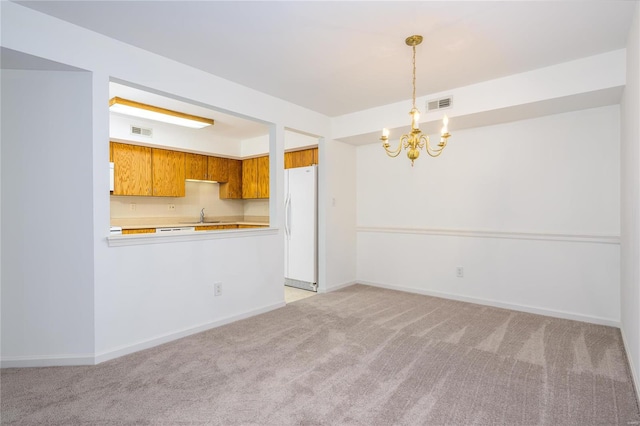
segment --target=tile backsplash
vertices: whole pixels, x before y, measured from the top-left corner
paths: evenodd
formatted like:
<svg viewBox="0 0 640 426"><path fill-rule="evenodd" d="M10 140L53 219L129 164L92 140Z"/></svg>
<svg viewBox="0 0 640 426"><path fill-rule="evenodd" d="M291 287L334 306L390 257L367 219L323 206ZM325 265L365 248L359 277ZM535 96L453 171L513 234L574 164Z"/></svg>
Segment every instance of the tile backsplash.
<svg viewBox="0 0 640 426"><path fill-rule="evenodd" d="M269 200L221 200L218 195L219 183L195 181L186 181L185 197L152 197L130 196L110 196L111 219L128 218L152 218L159 217L166 218L170 217L183 218L191 217L195 220L199 219L201 209L205 207L205 217L212 217L228 216L241 217L245 215L245 208L248 208L251 216L269 216ZM171 210L168 205L172 205L176 208Z"/></svg>

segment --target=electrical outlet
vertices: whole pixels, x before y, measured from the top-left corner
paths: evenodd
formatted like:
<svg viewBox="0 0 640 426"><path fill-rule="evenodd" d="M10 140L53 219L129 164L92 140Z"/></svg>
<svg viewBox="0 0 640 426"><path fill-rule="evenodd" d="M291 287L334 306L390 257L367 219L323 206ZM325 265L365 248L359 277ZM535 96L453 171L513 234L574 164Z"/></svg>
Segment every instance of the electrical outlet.
<svg viewBox="0 0 640 426"><path fill-rule="evenodd" d="M216 283L214 283L214 296L217 297L222 295L222 283L218 282Z"/></svg>
<svg viewBox="0 0 640 426"><path fill-rule="evenodd" d="M456 276L459 278L463 278L464 276L464 268L462 266L458 266L457 268L456 266Z"/></svg>
<svg viewBox="0 0 640 426"><path fill-rule="evenodd" d="M130 206L130 211L136 211L136 204L134 203L130 203L129 208Z"/></svg>
<svg viewBox="0 0 640 426"><path fill-rule="evenodd" d="M171 211L175 211L175 204L168 204L168 210Z"/></svg>

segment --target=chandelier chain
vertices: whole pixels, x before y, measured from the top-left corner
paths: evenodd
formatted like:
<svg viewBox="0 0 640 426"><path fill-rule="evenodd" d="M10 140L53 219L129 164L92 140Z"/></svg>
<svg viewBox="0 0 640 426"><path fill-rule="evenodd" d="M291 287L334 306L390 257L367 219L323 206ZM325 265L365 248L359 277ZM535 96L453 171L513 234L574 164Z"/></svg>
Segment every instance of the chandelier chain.
<svg viewBox="0 0 640 426"><path fill-rule="evenodd" d="M415 110L416 106L416 49L415 44L413 47L412 45L413 53L413 83L412 81L413 86L412 99L413 103L413 107Z"/></svg>

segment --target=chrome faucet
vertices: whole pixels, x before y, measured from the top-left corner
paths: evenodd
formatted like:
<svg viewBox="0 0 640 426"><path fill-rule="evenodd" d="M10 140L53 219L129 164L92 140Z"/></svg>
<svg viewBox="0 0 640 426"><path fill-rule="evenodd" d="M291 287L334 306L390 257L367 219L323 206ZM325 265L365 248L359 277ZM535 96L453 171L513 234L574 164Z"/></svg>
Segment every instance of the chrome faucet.
<svg viewBox="0 0 640 426"><path fill-rule="evenodd" d="M203 207L200 213L200 223L204 223L205 214L204 211L205 210Z"/></svg>

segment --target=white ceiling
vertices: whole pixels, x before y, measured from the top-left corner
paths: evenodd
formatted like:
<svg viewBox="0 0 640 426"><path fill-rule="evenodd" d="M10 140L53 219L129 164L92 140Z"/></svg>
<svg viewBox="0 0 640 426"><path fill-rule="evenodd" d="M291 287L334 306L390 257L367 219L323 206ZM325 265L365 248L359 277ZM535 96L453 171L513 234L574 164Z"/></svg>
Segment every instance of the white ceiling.
<svg viewBox="0 0 640 426"><path fill-rule="evenodd" d="M422 96L625 47L633 11L637 1L599 1L431 2L424 1L392 2L344 1L340 2L270 1L28 1L21 4L266 93L330 116L334 116L409 99L411 95L411 49L403 42L408 35L421 34L426 39L418 49L417 95Z"/></svg>

